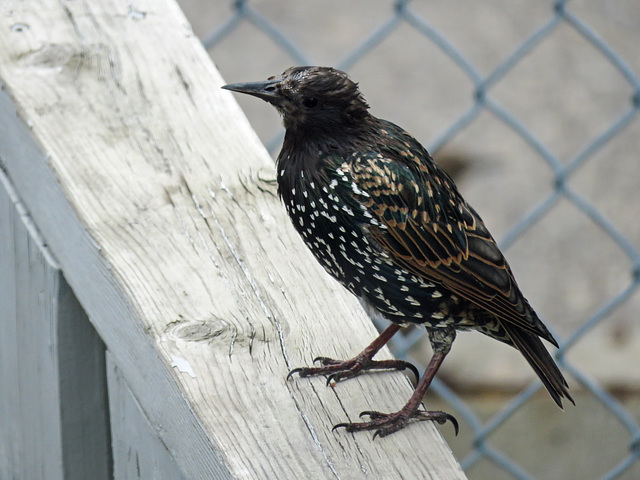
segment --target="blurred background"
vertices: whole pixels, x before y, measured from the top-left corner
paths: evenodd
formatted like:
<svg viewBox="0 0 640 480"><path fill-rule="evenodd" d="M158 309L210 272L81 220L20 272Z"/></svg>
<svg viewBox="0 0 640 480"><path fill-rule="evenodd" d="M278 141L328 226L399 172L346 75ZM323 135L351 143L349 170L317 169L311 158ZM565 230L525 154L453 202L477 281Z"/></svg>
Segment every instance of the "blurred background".
<svg viewBox="0 0 640 480"><path fill-rule="evenodd" d="M262 80L293 65L326 65L341 68L358 82L375 115L400 124L422 142L455 179L465 198L477 209L504 250L525 295L562 344L558 355L577 405L558 410L518 352L476 333L460 334L426 401L430 409L446 409L461 422L461 434L455 438L449 424L440 429L471 479L640 479L640 292L640 80L640 3L636 0L583 0L574 2L521 0L450 1L290 0L217 1L179 0L181 7L227 82ZM262 101L236 96L274 159L284 132L276 111ZM414 329L395 340L391 350L422 368L431 356L422 329Z"/></svg>

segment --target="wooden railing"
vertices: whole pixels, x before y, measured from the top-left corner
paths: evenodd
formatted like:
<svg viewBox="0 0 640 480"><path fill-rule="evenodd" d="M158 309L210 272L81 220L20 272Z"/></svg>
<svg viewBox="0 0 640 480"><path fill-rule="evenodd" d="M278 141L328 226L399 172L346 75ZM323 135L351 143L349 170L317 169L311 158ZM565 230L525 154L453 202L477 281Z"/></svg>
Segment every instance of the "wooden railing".
<svg viewBox="0 0 640 480"><path fill-rule="evenodd" d="M275 194L273 163L229 92L220 90L221 78L173 0L65 2L44 0L2 3L0 21L0 385L0 478L48 479L375 478L464 478L462 471L433 424L419 423L387 438L373 441L368 433L354 435L330 429L336 423L355 418L361 410L400 408L411 392L411 386L400 373L369 375L328 388L323 378L285 380L290 368L308 364L316 354L347 358L374 338L375 330L354 299L324 273L295 234Z"/></svg>

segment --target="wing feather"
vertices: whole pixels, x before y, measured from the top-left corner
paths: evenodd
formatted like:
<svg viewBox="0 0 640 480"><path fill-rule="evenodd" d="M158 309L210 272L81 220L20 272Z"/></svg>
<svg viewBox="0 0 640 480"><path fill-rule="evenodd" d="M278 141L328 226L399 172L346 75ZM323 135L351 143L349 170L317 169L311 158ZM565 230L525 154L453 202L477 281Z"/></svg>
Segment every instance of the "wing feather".
<svg viewBox="0 0 640 480"><path fill-rule="evenodd" d="M340 175L349 179L363 195L362 202L380 225L369 229L372 236L397 264L429 281L442 284L452 292L481 307L501 320L539 335L555 344L555 340L540 321L518 288L509 266L478 214L464 200L448 175L435 164L423 149L410 155L399 155L392 148L383 153L379 152L360 153L344 161L339 167ZM427 156L428 162L418 160L419 154Z"/></svg>

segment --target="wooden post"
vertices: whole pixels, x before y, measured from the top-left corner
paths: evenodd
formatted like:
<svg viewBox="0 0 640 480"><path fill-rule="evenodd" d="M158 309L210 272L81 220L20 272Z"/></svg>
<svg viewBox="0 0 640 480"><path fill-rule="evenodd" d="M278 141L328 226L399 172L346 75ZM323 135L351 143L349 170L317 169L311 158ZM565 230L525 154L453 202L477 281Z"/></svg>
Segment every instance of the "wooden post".
<svg viewBox="0 0 640 480"><path fill-rule="evenodd" d="M26 213L6 176L0 172L0 478L44 478L52 480L70 478L112 479L104 346L69 287L57 264Z"/></svg>
<svg viewBox="0 0 640 480"><path fill-rule="evenodd" d="M156 434L154 428L135 398L121 372L111 356L107 355L107 368L109 388L109 397L111 416L111 425L113 433L113 462L114 478L120 480L136 480L150 478L157 480L184 480L179 468L165 446Z"/></svg>
<svg viewBox="0 0 640 480"><path fill-rule="evenodd" d="M290 368L307 364L317 354L344 358L357 352L376 335L356 301L322 271L294 232L274 192L272 162L229 92L219 90L222 80L173 0L67 2L36 0L29 2L4 1L0 18L0 163L43 236L72 289L109 352L109 385L119 397L111 398L115 457L119 451L116 441L147 437L147 433L126 433L134 423L147 427L165 450L149 447L149 464L175 468L187 479L234 478L464 478L462 471L433 424L419 423L387 438L373 441L368 433L354 435L330 429L336 423L355 419L361 410L391 411L402 407L412 390L400 373L365 376L328 388L323 378L284 380Z"/></svg>

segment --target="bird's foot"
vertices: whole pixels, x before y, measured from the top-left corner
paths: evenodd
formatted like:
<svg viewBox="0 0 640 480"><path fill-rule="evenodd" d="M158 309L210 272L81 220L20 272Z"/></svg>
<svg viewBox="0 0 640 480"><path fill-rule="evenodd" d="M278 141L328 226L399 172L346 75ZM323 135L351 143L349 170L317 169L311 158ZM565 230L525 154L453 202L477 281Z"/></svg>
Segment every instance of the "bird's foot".
<svg viewBox="0 0 640 480"><path fill-rule="evenodd" d="M373 437L374 440L377 436L384 437L402 429L412 420L422 421L427 420L434 421L442 425L448 420L453 424L456 436L458 434L459 428L457 420L451 415L442 411L429 411L417 409L412 411L403 409L397 412L388 414L374 411L365 411L360 414L360 417L367 416L371 419L367 422L347 423L341 423L334 426L332 430L340 428L344 428L349 432L354 432L366 430L375 430Z"/></svg>
<svg viewBox="0 0 640 480"><path fill-rule="evenodd" d="M367 370L404 370L408 369L412 371L417 379L419 379L419 373L415 366L408 362L400 360L389 360L375 361L365 356L358 355L352 359L344 361L340 361L325 357L318 357L314 359L314 363L319 362L322 366L316 367L301 367L295 368L289 372L287 379L297 373L302 377L321 375L327 375L327 385L338 382L342 380L352 378Z"/></svg>

